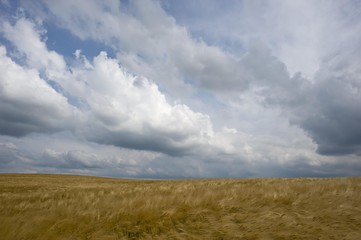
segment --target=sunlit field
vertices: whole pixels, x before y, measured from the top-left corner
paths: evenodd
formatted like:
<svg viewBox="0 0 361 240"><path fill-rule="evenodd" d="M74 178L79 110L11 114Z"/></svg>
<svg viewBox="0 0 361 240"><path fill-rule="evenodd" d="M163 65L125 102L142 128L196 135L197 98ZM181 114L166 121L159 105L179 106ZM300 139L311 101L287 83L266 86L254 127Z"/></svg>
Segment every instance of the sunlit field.
<svg viewBox="0 0 361 240"><path fill-rule="evenodd" d="M196 180L130 180L64 175L44 175L0 174L0 239L6 240L27 239L169 239L325 239L361 239L361 178L287 179L218 179Z"/></svg>

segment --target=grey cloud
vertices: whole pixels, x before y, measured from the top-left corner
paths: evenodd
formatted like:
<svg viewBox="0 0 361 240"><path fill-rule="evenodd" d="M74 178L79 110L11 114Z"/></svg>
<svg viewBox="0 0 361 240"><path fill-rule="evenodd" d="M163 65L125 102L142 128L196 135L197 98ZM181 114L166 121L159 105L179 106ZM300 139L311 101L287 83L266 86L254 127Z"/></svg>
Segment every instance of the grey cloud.
<svg viewBox="0 0 361 240"><path fill-rule="evenodd" d="M247 54L238 59L216 47L209 46L201 40L193 40L186 28L178 26L173 18L165 13L158 2L136 2L124 7L117 4L104 3L93 1L84 2L64 1L43 1L48 10L40 15L53 21L61 27L69 30L81 39L91 39L104 43L121 50L118 55L119 60L132 71L151 78L162 87L178 96L179 86L184 86L186 81L193 81L195 86L223 96L236 96L250 88L257 90L265 105L280 108L293 124L305 130L318 146L318 153L328 155L359 154L361 146L360 139L360 70L358 65L350 62L360 63L360 59L353 55L359 48L359 28L349 27L346 38L342 48L334 51L347 52L347 56L334 55L332 59L342 58L336 64L325 61L320 67L319 73L311 80L304 78L300 74L290 77L286 65L265 46L257 42L252 44ZM115 89L116 84L112 81L108 90L106 85L92 85L91 81L85 80L90 87L79 94L107 95L107 99L99 98L100 102L89 103L91 117L96 120L97 124L87 124L88 128L96 131L88 133L87 137L96 142L131 148L158 151L174 156L193 151L192 146L202 146L202 136L200 142L179 145L175 143L185 139L179 133L179 129L168 129L164 132L158 130L162 125L152 125L147 130L146 122L154 123L151 112L132 112L138 121L129 121L130 112L134 109L132 99L130 105L125 107L125 112L115 112L121 108L103 108L114 103L108 100L117 95L108 94ZM145 132L138 134L131 129L136 122ZM188 133L201 132L202 130L190 126ZM175 125L176 121L168 121L166 127ZM127 121L133 124L120 126L116 125ZM169 115L163 115L163 119L168 119ZM121 101L116 103L124 107ZM199 119L190 117L191 121ZM333 45L331 40L327 45ZM266 19L270 19L271 13Z"/></svg>
<svg viewBox="0 0 361 240"><path fill-rule="evenodd" d="M297 159L290 163L280 166L274 166L274 168L271 172L275 173L275 177L279 174L274 169L278 169L279 172L282 172L285 177L341 177L345 176L346 171L348 176L359 176L361 169L361 163L353 158L349 158L340 156L335 156L331 161L323 160L322 164L312 165L304 158Z"/></svg>
<svg viewBox="0 0 361 240"><path fill-rule="evenodd" d="M250 79L249 88L254 90L258 95L262 104L267 107L277 108L281 109L283 114L288 118L291 124L301 127L313 140L318 145L317 152L323 155L342 155L353 154L360 155L361 151L361 86L359 57L354 55L359 46L356 40L360 36L353 36L349 41L349 45L344 44L345 49L342 53L338 52L323 61L313 80L304 78L300 72L291 77L287 70L287 66L271 53L270 49L260 42L254 42L249 51L238 63L247 72ZM228 95L235 99L230 93L238 89L224 83L223 88L229 89Z"/></svg>
<svg viewBox="0 0 361 240"><path fill-rule="evenodd" d="M222 178L229 177L233 178L242 177L319 177L342 176L354 176L358 174L361 168L360 163L350 159L346 158L336 161L331 161L323 160L321 164L315 165L310 163L312 159L303 155L296 155L291 161L280 163L275 159L271 155L266 163L259 159L255 160L252 164L247 163L242 159L233 155L223 155L201 156L195 161L193 156L175 156L171 157L164 155L159 155L158 157L145 161L141 161L134 165L129 165L117 163L108 163L103 159L100 158L103 163L100 167L95 168L90 165L83 165L82 162L89 160L87 158L78 160L80 162L70 162L64 170L69 171L74 171L77 169L82 169L97 174L107 172L113 176L122 177L153 178L191 178L218 177Z"/></svg>
<svg viewBox="0 0 361 240"><path fill-rule="evenodd" d="M16 147L13 143L5 142L4 143L0 142L0 164L1 168L5 168L5 166L13 161L14 161L14 152L16 151Z"/></svg>
<svg viewBox="0 0 361 240"><path fill-rule="evenodd" d="M360 120L361 105L360 92L360 59L356 54L360 48L359 3L354 1L344 1L340 3L336 1L317 2L313 1L294 1L290 3L282 1L273 1L266 4L256 1L237 3L233 2L223 9L211 25L207 18L218 12L220 7L216 1L210 1L205 5L201 3L172 4L169 10L181 24L185 24L195 34L202 32L202 36L206 36L210 42L226 44L228 39L244 45L240 48L245 52L245 46L251 42L249 51L241 61L240 65L244 68L251 78L251 87L260 88L259 95L267 106L280 107L294 125L301 126L318 146L318 153L328 155L360 154L361 145ZM309 77L316 73L313 79L305 79L299 73L290 78L289 69L293 72L302 70ZM272 50L268 50L255 42L249 39L262 39ZM232 27L232 32L225 28L220 31L213 31L218 26L226 25ZM203 8L207 19L193 11L198 8ZM230 90L239 89L225 84L222 86ZM190 11L176 11L184 8ZM233 21L240 16L240 21ZM287 66L279 60L285 61Z"/></svg>
<svg viewBox="0 0 361 240"><path fill-rule="evenodd" d="M78 150L73 150L61 152L55 151L50 149L46 149L43 154L41 160L38 161L38 166L49 166L70 169L85 169L100 168L104 167L104 162L98 155Z"/></svg>
<svg viewBox="0 0 361 240"><path fill-rule="evenodd" d="M75 109L71 107L63 96L55 92L45 81L41 79L36 71L23 68L6 56L6 51L4 47L0 46L0 68L1 72L0 81L0 134L15 136L22 136L34 132L41 132L46 133L59 131L68 128L69 123L76 114Z"/></svg>
<svg viewBox="0 0 361 240"><path fill-rule="evenodd" d="M2 116L0 119L0 133L5 135L21 137L34 132L43 133L48 133L55 132L63 130L67 128L63 121L62 116L52 109L47 107L39 106L29 103L25 103L19 102L15 100L10 102L0 97L0 115Z"/></svg>
<svg viewBox="0 0 361 240"><path fill-rule="evenodd" d="M274 4L265 5L260 9L252 7L253 1L250 5L246 3L234 7L239 11L251 11L253 15L245 21L260 15L254 13L255 9L262 12L262 16L270 21L264 26L248 29L245 34L254 34L265 41L279 40L274 43L283 43L284 47L270 44L273 50L268 49L255 41L250 46L248 53L240 60L240 64L251 77L250 85L255 88L259 88L258 93L264 104L269 107L280 107L291 123L300 127L309 135L318 146L317 152L323 155L343 155L352 154L361 155L361 99L360 58L358 53L360 48L360 37L359 4L353 1L345 1L340 4L336 2L327 2L317 3L309 1L296 1L291 4L281 3L276 10ZM272 55L274 53L287 60L293 71L298 64L301 70L304 66L307 74L316 72L313 78L307 79L297 73L291 78L286 65L279 58ZM303 23L303 14L309 15L314 21L312 21L313 26L308 26L310 21ZM212 31L214 27L201 22L201 26L207 31ZM280 37L288 34L290 38L280 42ZM242 30L244 21L234 24ZM282 29L282 34L274 37L270 31L277 33ZM231 90L237 89L226 84L223 86ZM221 17L217 24L228 20ZM189 27L195 29L200 26L190 24ZM228 31L220 33L226 34L225 38L230 36ZM276 26L267 26L276 22L280 24ZM216 10L212 7L208 9L209 13ZM187 20L180 16L181 22L187 22ZM264 33L256 32L264 29ZM299 12L294 11L299 6ZM299 55L292 57L295 52ZM226 12L233 12L227 8Z"/></svg>
<svg viewBox="0 0 361 240"><path fill-rule="evenodd" d="M32 164L32 155L29 151L24 151L20 145L19 147L3 138L4 137L0 136L0 172L2 173L11 172L9 173L16 172L32 172L33 167Z"/></svg>
<svg viewBox="0 0 361 240"><path fill-rule="evenodd" d="M85 4L81 2L65 1L44 1L47 11L38 14L40 7L27 7L31 10L30 14L36 14L42 16L49 21L53 21L62 28L66 28L81 39L91 39L108 45L114 48L121 63L128 69L134 73L146 76L171 93L175 98L190 90L185 82L189 81L202 87L216 91L236 88L238 90L246 89L250 79L247 77L247 73L232 55L226 53L217 47L210 46L201 40L196 40L191 37L186 28L177 25L174 18L166 14L158 1L141 1L131 2L127 5L122 3L113 5L109 2L103 2L89 1ZM26 7L33 4L24 3Z"/></svg>
<svg viewBox="0 0 361 240"><path fill-rule="evenodd" d="M99 126L84 135L88 140L101 144L108 145L138 150L143 150L163 153L172 156L183 156L195 154L203 148L207 148L211 147L209 144L202 140L202 136L198 136L198 133L194 133L186 132L182 133L177 131L170 131L158 129L144 124L141 131L130 131L125 129L109 131L111 130Z"/></svg>
<svg viewBox="0 0 361 240"><path fill-rule="evenodd" d="M255 149L256 157L249 161L246 156L241 156L232 154L212 153L195 156L168 156L164 154L128 150L96 144L89 145L88 143L58 135L56 136L34 135L20 139L0 136L0 158L0 172L48 172L80 174L120 177L151 178L177 178L222 177L310 177L339 176L350 176L358 174L361 166L359 161L351 157L320 157L319 161L314 162L314 156L304 151L294 154L287 145L283 146L272 146L271 151L276 152L270 154L266 144ZM283 159L276 153L283 148L287 151L281 151ZM285 156L291 154L290 158Z"/></svg>
<svg viewBox="0 0 361 240"><path fill-rule="evenodd" d="M339 65L335 66L331 63L324 63L323 66L315 76L313 83L299 75L288 77L287 72L274 66L270 72L259 78L255 83L264 87L260 93L263 98L263 103L269 106L279 106L288 117L291 123L300 126L314 141L318 146L317 152L326 155L336 155L353 154L360 155L361 151L361 80L357 72L360 71L359 67L346 60L341 67ZM264 78L267 82L260 80ZM277 80L277 73L280 75Z"/></svg>
<svg viewBox="0 0 361 240"><path fill-rule="evenodd" d="M144 132L140 134L133 132L126 131L114 132L109 132L104 129L88 137L89 140L96 142L100 144L104 144L111 145L133 149L160 152L164 153L171 156L183 156L188 154L201 146L190 144L181 145L182 141L186 140L188 136L184 136L180 138L171 133L166 133L155 130L148 132ZM174 134L178 135L177 133Z"/></svg>
<svg viewBox="0 0 361 240"><path fill-rule="evenodd" d="M359 86L352 84L352 76L346 74L336 79L331 76L324 79L320 79L314 86L314 96L309 98L315 100L307 102L312 107L306 115L298 116L298 122L311 136L318 145L318 151L320 154L333 155L354 154L361 155L361 87L360 83L361 79L354 79Z"/></svg>

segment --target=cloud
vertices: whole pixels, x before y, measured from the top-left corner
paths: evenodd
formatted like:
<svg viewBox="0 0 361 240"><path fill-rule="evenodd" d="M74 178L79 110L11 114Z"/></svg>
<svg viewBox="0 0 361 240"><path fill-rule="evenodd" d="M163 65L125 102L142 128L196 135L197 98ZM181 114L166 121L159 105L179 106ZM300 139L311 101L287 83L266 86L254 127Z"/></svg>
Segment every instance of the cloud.
<svg viewBox="0 0 361 240"><path fill-rule="evenodd" d="M361 145L360 119L361 105L360 67L355 62L361 61L353 56L342 54L337 54L322 62L319 70L312 80L304 78L301 74L297 74L292 77L290 77L285 66L277 58L273 57L264 50L259 47L245 57L243 61L254 77L252 83L252 87L260 98L260 101L268 107L275 107L280 108L283 113L289 119L290 123L301 127L314 141L318 146L317 152L326 155L336 155L353 154L360 155ZM358 49L358 45L351 44L347 47L354 50ZM258 65L258 63L266 63L263 65Z"/></svg>
<svg viewBox="0 0 361 240"><path fill-rule="evenodd" d="M45 149L42 156L45 161L39 162L39 165L45 165L56 167L74 169L86 169L99 168L104 167L104 161L99 160L99 156L93 153L86 152L77 150L72 150L64 152L60 152L50 149ZM49 163L52 161L54 163Z"/></svg>
<svg viewBox="0 0 361 240"><path fill-rule="evenodd" d="M2 22L2 28L1 32L3 33L5 38L9 40L12 44L16 46L20 54L19 58L23 57L27 63L29 67L37 69L45 73L48 78L59 77L58 75L66 71L66 64L62 56L58 54L54 51L48 51L45 42L41 39L45 34L47 30L41 29L41 25L37 25L32 22L27 20L23 18L19 18L13 26L8 22Z"/></svg>
<svg viewBox="0 0 361 240"><path fill-rule="evenodd" d="M193 39L185 28L177 25L173 17L166 14L158 1L141 1L122 3L117 1L107 2L87 1L86 3L79 1L44 1L47 10L36 15L44 16L45 20L54 21L60 28L65 28L81 39L89 39L104 43L114 49L120 62L130 71L138 75L146 76L156 82L160 87L165 89L173 96L180 96L190 94L194 91L192 84L200 85L208 89L217 90L234 88L241 89L248 84L248 80L241 67L237 64L237 60L217 47L208 45L201 40ZM38 7L37 13L42 8Z"/></svg>
<svg viewBox="0 0 361 240"><path fill-rule="evenodd" d="M0 46L0 69L1 73L0 80L0 133L12 136L22 136L34 132L54 132L68 129L72 120L76 115L75 109L69 105L66 98L58 93L53 89L41 78L36 70L23 68L11 60L6 54L6 50L4 46Z"/></svg>
<svg viewBox="0 0 361 240"><path fill-rule="evenodd" d="M73 69L73 72L79 82L83 82L81 91L76 94L83 97L89 108L89 126L92 130L84 133L87 138L100 143L143 150L159 151L172 155L182 155L201 145L207 145L208 140L213 137L214 132L209 116L204 114L195 112L185 105L181 104L172 105L168 103L165 97L159 90L156 84L145 78L131 75L121 68L116 60L108 58L106 53L102 52L99 56L95 57L90 68L77 69Z"/></svg>
<svg viewBox="0 0 361 240"><path fill-rule="evenodd" d="M300 111L292 113L297 118L293 121L298 124L307 131L318 145L318 150L319 154L334 155L352 154L361 155L361 87L360 68L352 69L349 64L337 70L337 75L332 72L334 67L331 62L331 66L324 69L316 76L317 80L312 89L311 96L305 94L308 99L302 109L305 114L301 116Z"/></svg>
<svg viewBox="0 0 361 240"><path fill-rule="evenodd" d="M1 142L11 143L18 148L0 146L0 171L23 172L55 172L120 177L153 178L183 178L206 177L263 177L330 176L357 175L360 165L356 158L344 157L330 157L320 156L313 152L313 146L309 139L295 139L291 142L264 136L259 138L249 135L245 135L237 140L248 141L244 147L239 146L241 154L215 152L207 154L200 154L195 161L195 156L168 156L164 154L132 150L80 141L76 137L61 133L50 135L30 135L22 138L0 137ZM234 134L234 130L227 130L228 134Z"/></svg>
<svg viewBox="0 0 361 240"><path fill-rule="evenodd" d="M91 61L79 54L76 64L70 68L64 66L62 57L54 51L48 51L44 42L40 40L40 35L36 30L34 24L28 20L19 19L13 26L5 22L5 35L26 59L29 69L20 66L6 56L6 49L2 46L2 68L4 73L2 77L2 98L1 111L3 112L1 133L13 136L21 136L35 132L46 132L71 131L79 136L95 142L134 149L162 152L171 155L180 155L189 154L203 147L209 147L214 134L213 126L208 115L192 111L189 107L183 104L169 104L164 96L159 90L157 85L146 78L132 75L120 66L117 60L109 58L106 53L102 52ZM44 69L51 72L54 68L58 74L49 74L47 78L53 82L49 83L40 78L36 69ZM28 50L34 44L41 53L41 55L36 51ZM45 59L42 63L35 64L42 54ZM23 32L30 35L29 40L23 36ZM72 99L76 99L79 104L74 104ZM33 92L40 92L34 97ZM59 61L60 65L52 64Z"/></svg>
<svg viewBox="0 0 361 240"><path fill-rule="evenodd" d="M17 148L18 147L11 142L0 142L0 166L6 167L6 165L10 164L13 160L13 156L12 152L16 150Z"/></svg>
<svg viewBox="0 0 361 240"><path fill-rule="evenodd" d="M121 177L146 177L147 166L153 159L162 154L145 151L138 151L88 142L80 139L70 133L63 132L52 134L33 134L20 138L4 136L0 136L0 167L0 172L44 172L65 173L95 175Z"/></svg>
<svg viewBox="0 0 361 240"><path fill-rule="evenodd" d="M119 176L158 177L316 176L354 174L359 167L354 161L360 154L360 72L358 50L360 46L360 26L357 12L351 3L300 1L291 4L275 0L266 4L260 1L236 2L225 5L215 1L181 4L168 1L53 1L21 1L19 11L10 16L5 13L0 19L1 32L0 61L0 144L2 155L0 159L11 158L16 160L2 160L7 169L27 169L31 171L52 171ZM86 49L76 49L83 43L91 42L97 49L105 47L108 52L102 51L91 56ZM70 47L61 41L64 33L81 43ZM337 161L345 161L344 169L336 172ZM8 3L8 10L18 8L17 3ZM75 52L73 56L64 53ZM342 10L351 14L343 15ZM340 38L333 37L336 32Z"/></svg>
<svg viewBox="0 0 361 240"><path fill-rule="evenodd" d="M291 3L283 1L275 1L265 4L261 1L243 2L232 2L221 11L218 1L210 1L205 7L203 3L175 4L165 5L169 12L173 14L180 23L188 26L191 32L197 35L200 30L208 42L221 44L225 50L230 42L237 42L241 51L245 52L244 57L240 59L240 64L246 71L250 80L250 87L254 89L267 107L280 107L291 123L302 128L314 141L318 146L317 152L326 155L338 155L353 154L360 155L361 144L360 117L361 96L360 91L360 58L356 53L360 47L359 3L353 1L335 2L295 1ZM211 16L216 13L222 14L209 24L203 16ZM221 25L231 26L232 33L226 27L217 32L213 30ZM200 8L204 10L201 16L193 11ZM188 7L192 8L187 11L177 11ZM335 34L340 37L335 38Z"/></svg>
<svg viewBox="0 0 361 240"><path fill-rule="evenodd" d="M269 65L263 65L261 70L257 65L261 60L265 53L257 54L262 56L261 57L254 54L246 57L246 62L254 75L256 80L251 82L262 89L258 92L267 106L275 106L280 107L291 123L301 127L314 141L318 146L317 152L326 155L338 155L353 154L360 155L361 149L361 114L361 80L360 75L361 69L358 63L361 59L356 53L360 46L361 35L353 33L359 32L361 25L357 24L352 26L352 33L343 38L344 42L340 47L336 49L320 62L320 67L313 79L305 79L301 74L297 74L292 77L288 74L285 67L278 59L274 58L264 62Z"/></svg>
<svg viewBox="0 0 361 240"><path fill-rule="evenodd" d="M186 26L190 33L197 38L201 38L209 44L219 46L224 50L236 56L245 54L252 42L261 40L271 49L273 54L285 64L291 75L301 71L306 78L312 78L318 69L322 59L340 43L340 39L333 36L337 33L342 38L349 34L349 27L358 21L360 3L350 0L340 2L336 1L325 1L297 0L293 1L273 0L266 3L262 0L246 1L229 1L227 5L217 0L210 0L205 3L201 1L189 1L175 2L163 0L162 5L166 12L173 16L179 25Z"/></svg>

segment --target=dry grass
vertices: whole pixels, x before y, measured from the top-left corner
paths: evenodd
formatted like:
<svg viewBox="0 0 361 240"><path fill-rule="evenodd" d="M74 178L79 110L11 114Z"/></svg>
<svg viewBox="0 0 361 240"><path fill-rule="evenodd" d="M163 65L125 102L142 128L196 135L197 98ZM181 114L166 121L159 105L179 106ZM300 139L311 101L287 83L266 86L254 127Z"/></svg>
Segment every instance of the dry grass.
<svg viewBox="0 0 361 240"><path fill-rule="evenodd" d="M361 178L299 179L225 179L162 181L145 181L59 175L49 175L1 174L0 179L0 238L4 240L29 239L167 239L343 239L361 239Z"/></svg>

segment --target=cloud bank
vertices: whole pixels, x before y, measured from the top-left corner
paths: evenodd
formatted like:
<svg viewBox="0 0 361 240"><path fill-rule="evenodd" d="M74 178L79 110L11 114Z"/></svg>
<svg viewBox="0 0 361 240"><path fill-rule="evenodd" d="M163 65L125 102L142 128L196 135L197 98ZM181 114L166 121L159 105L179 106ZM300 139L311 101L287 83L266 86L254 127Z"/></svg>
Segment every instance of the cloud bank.
<svg viewBox="0 0 361 240"><path fill-rule="evenodd" d="M26 19L20 19L13 25L5 23L4 34L15 46L21 55L25 57L29 70L12 61L6 54L6 49L1 46L1 68L4 73L1 78L3 89L1 109L4 115L2 127L2 133L10 136L21 136L35 132L53 132L68 130L79 136L99 143L135 149L161 152L171 155L182 155L195 149L209 145L214 133L209 116L192 111L189 107L183 104L169 104L164 96L159 90L156 84L146 78L133 75L122 69L117 60L108 58L106 53L102 52L91 61L81 55L77 56L77 63L71 68L67 67L62 57L55 52L47 50L33 24ZM25 33L30 35L26 43L14 37ZM27 45L35 45L36 49L27 49ZM40 77L43 68L45 72L44 79Z"/></svg>
<svg viewBox="0 0 361 240"><path fill-rule="evenodd" d="M360 27L357 9L350 0L343 4L329 1L322 4L311 1L297 1L292 4L281 1L272 1L266 5L259 2L231 2L230 6L221 7L219 1L211 1L205 6L198 2L181 5L167 1L106 1L21 1L17 3L1 3L0 58L0 138L3 171L19 171L24 168L47 171L78 172L116 176L147 177L296 176L314 176L343 175L335 168L342 169L345 175L357 175L361 150L361 99L360 58L357 52L360 46ZM106 48L91 56L86 50L92 47L99 49ZM300 14L305 14L315 22L311 26ZM341 36L339 42L329 38L336 32ZM75 40L84 45L84 50L70 43ZM219 17L211 25L209 19L218 13ZM338 166L343 160L344 168ZM30 150L31 141L35 150ZM235 21L241 12L240 20Z"/></svg>

